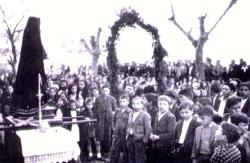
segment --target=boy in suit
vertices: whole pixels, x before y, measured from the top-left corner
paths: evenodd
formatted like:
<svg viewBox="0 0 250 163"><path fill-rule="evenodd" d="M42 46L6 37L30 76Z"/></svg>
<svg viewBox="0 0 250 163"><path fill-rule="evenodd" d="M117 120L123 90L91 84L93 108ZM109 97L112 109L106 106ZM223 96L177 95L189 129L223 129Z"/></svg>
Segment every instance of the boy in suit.
<svg viewBox="0 0 250 163"><path fill-rule="evenodd" d="M129 103L129 96L127 95L122 95L119 100L120 106L115 112L113 119L113 141L110 152L111 159L111 163L118 163L119 161L119 157L121 152L122 154L122 160L121 162L125 163L128 161L127 154L128 156L128 152L126 144L126 130L128 122L128 119L129 115L132 111L133 110L128 107Z"/></svg>
<svg viewBox="0 0 250 163"><path fill-rule="evenodd" d="M132 99L132 102L133 112L129 114L127 130L126 134L126 138L127 142L129 163L145 163L146 161L146 145L149 139L152 130L151 125L151 118L149 114L145 111L144 110L144 100L140 97L137 96Z"/></svg>
<svg viewBox="0 0 250 163"><path fill-rule="evenodd" d="M192 162L191 157L191 153L193 145L194 135L195 137L195 131L196 129L200 124L193 116L194 103L191 101L186 101L180 105L180 114L183 119L176 124L175 137L175 143L174 158L174 162L177 163L190 163Z"/></svg>
<svg viewBox="0 0 250 163"><path fill-rule="evenodd" d="M199 109L198 116L199 114L198 120L201 122L201 126L197 127L195 131L195 135L193 145L191 158L193 159L193 163L209 163L210 158L213 152L214 146L215 133L218 128L218 126L212 122L213 113L213 109L212 106L206 105L200 111Z"/></svg>
<svg viewBox="0 0 250 163"><path fill-rule="evenodd" d="M103 85L102 88L102 94L97 97L94 104L94 109L96 112L98 123L100 140L101 146L101 150L106 157L108 155L112 142L112 119L113 113L116 109L116 101L114 97L110 95L110 89L108 85Z"/></svg>
<svg viewBox="0 0 250 163"><path fill-rule="evenodd" d="M173 162L171 152L173 148L174 135L175 131L175 127L176 119L174 115L170 112L169 108L171 103L171 99L168 96L162 95L158 97L158 110L159 110L156 116L155 121L153 127L153 132L150 136L150 140L151 139L153 143L152 144L154 156L154 162L156 163L160 163L165 162L163 163L171 162L169 163Z"/></svg>

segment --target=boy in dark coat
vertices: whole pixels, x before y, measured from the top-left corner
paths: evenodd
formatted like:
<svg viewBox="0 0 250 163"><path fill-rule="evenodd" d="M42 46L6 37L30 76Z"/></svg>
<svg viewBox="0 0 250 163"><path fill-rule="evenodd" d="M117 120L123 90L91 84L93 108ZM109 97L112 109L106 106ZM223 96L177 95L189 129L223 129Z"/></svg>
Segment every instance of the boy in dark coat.
<svg viewBox="0 0 250 163"><path fill-rule="evenodd" d="M118 163L119 161L119 157L121 152L122 154L122 161L120 162L126 163L128 160L128 152L126 144L126 132L128 121L129 114L133 111L128 107L129 103L129 97L126 95L122 95L119 100L120 106L115 112L113 119L113 140L110 152L111 159L111 163Z"/></svg>
<svg viewBox="0 0 250 163"><path fill-rule="evenodd" d="M106 154L109 152L112 142L112 119L113 113L116 109L116 101L114 97L110 95L110 89L108 85L104 85L102 88L102 94L96 98L94 105L94 110L96 111L97 115L98 124L100 137L101 149L104 154Z"/></svg>
<svg viewBox="0 0 250 163"><path fill-rule="evenodd" d="M153 132L150 136L150 138L153 142L152 144L154 156L154 162L156 163L160 163L164 162L165 163L170 162L170 163L174 160L172 160L171 152L173 148L173 147L175 128L176 119L174 115L170 112L169 108L171 103L171 99L168 96L162 95L158 97L158 108L159 110L156 116L155 121L153 127Z"/></svg>
<svg viewBox="0 0 250 163"><path fill-rule="evenodd" d="M191 157L191 153L193 145L193 142L195 134L195 129L201 124L197 122L196 118L193 118L193 111L194 105L192 101L188 101L183 103L182 103L180 107L180 114L183 119L176 123L175 137L175 149L173 153L174 153L174 162L177 163L190 163L192 162Z"/></svg>

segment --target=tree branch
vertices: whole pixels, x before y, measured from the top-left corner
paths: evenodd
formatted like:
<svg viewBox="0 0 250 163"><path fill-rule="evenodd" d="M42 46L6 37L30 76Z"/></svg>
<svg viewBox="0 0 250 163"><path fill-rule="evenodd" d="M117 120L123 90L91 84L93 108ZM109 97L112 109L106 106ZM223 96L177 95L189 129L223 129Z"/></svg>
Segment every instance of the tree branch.
<svg viewBox="0 0 250 163"><path fill-rule="evenodd" d="M82 42L84 46L90 54L91 53L92 53L90 49L85 40L86 39L81 39L81 43Z"/></svg>
<svg viewBox="0 0 250 163"><path fill-rule="evenodd" d="M231 0L230 4L228 6L224 12L223 13L218 19L208 32L208 34L210 34L218 24L221 20L231 8L237 1L238 0Z"/></svg>
<svg viewBox="0 0 250 163"><path fill-rule="evenodd" d="M14 35L16 31L21 31L20 30L16 30L20 23L23 21L24 17L23 15L22 17L15 26L13 30L13 35ZM17 32L19 33L21 32Z"/></svg>
<svg viewBox="0 0 250 163"><path fill-rule="evenodd" d="M98 30L96 38L96 48L99 49L99 42L100 34L102 29L99 27Z"/></svg>
<svg viewBox="0 0 250 163"><path fill-rule="evenodd" d="M169 18L169 21L171 21L184 35L191 41L193 46L196 47L197 45L197 40L194 39L191 35L192 28L189 32L188 30L188 32L183 29L180 24L176 21L175 16L174 10L172 4L172 3L170 0L171 4L172 17Z"/></svg>
<svg viewBox="0 0 250 163"><path fill-rule="evenodd" d="M7 60L10 65L14 64L13 63L13 59L11 55L8 60Z"/></svg>
<svg viewBox="0 0 250 163"><path fill-rule="evenodd" d="M200 33L202 36L205 32L205 24L204 24L206 16L208 15L206 14L204 15L199 17L200 27Z"/></svg>

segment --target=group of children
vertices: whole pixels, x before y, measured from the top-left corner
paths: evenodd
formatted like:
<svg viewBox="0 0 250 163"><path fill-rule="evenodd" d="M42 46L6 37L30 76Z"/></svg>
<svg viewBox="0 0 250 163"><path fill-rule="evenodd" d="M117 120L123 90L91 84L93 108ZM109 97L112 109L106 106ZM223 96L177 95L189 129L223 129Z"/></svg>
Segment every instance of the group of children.
<svg viewBox="0 0 250 163"><path fill-rule="evenodd" d="M86 120L91 119L97 119L97 122L81 124L75 124L67 127L75 135L75 139L79 141L80 147L84 154L87 153L88 158L92 158L96 155L97 159L108 158L111 163L117 163L121 162L128 163L189 163L193 162L202 163L211 162L216 163L223 162L227 163L250 162L250 134L248 130L250 110L250 84L242 83L237 87L229 83L210 84L205 94L201 88L196 89L194 81L191 90L182 88L177 92L173 87L166 91L164 95L160 95L146 92L146 86L143 93L136 93L133 85L127 84L123 93L119 97L118 102L110 94L110 89L108 85L97 86L88 88L91 93L86 93L84 89L84 81L79 80L77 85L73 84L67 89L60 84L59 90L49 86L46 104L56 108L56 116L63 117L76 117L71 120L75 121L77 117L85 117ZM7 94L1 101L2 109L7 114L8 109L5 109L11 96ZM115 107L117 103L120 107ZM60 83L66 82L62 80Z"/></svg>
<svg viewBox="0 0 250 163"><path fill-rule="evenodd" d="M205 163L212 162L216 163L223 162L233 163L250 162L250 134L248 131L249 119L247 114L234 112L230 113L230 123L227 121L220 122L216 121L215 112L213 106L204 104L198 111L193 101L189 99L182 101L178 108L180 119L177 121L172 109L172 99L167 95L160 95L157 99L157 112L154 118L150 115L145 106L145 98L138 96L133 97L132 100L125 94L120 96L119 101L119 107L113 112L112 121L112 143L109 154L110 163L116 163L120 162L129 163L186 163ZM93 156L91 147L96 145L97 157L101 158L101 152L100 143L94 132L98 132L98 127L92 123L88 125L88 137L92 139L88 141L88 147L89 157ZM92 100L88 99L86 103L88 114L85 114L86 117L95 118L91 110L93 106ZM130 100L132 105L129 107Z"/></svg>

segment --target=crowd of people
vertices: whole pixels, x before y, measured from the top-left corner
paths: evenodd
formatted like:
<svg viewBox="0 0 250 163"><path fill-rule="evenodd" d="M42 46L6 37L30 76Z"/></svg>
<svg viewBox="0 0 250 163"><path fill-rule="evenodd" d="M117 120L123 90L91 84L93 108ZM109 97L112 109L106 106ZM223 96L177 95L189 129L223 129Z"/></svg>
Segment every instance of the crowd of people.
<svg viewBox="0 0 250 163"><path fill-rule="evenodd" d="M157 90L157 83L154 78L154 65L149 63L140 65L135 63L120 65L118 77L119 83L119 97L112 96L110 92L110 85L108 77L108 68L99 65L97 76L93 76L85 71L78 74L73 74L68 70L58 74L47 74L47 83L42 102L43 106L53 108L48 114L53 114L56 118L73 117L72 121L80 117L84 119L97 119L97 122L82 124L75 124L65 127L72 132L78 141L82 154L91 159L95 158L116 163L120 162L129 163L188 163L192 162L203 163L209 162L216 163L243 163L250 162L250 135L249 128L250 106L250 85L249 78L250 69L242 59L239 64L231 63L228 68L223 67L218 60L214 67L209 58L205 64L205 80L197 80L194 63L190 62L165 63L165 78L166 90L161 95ZM11 115L12 111L13 85L5 78L1 82L1 112L4 117Z"/></svg>

